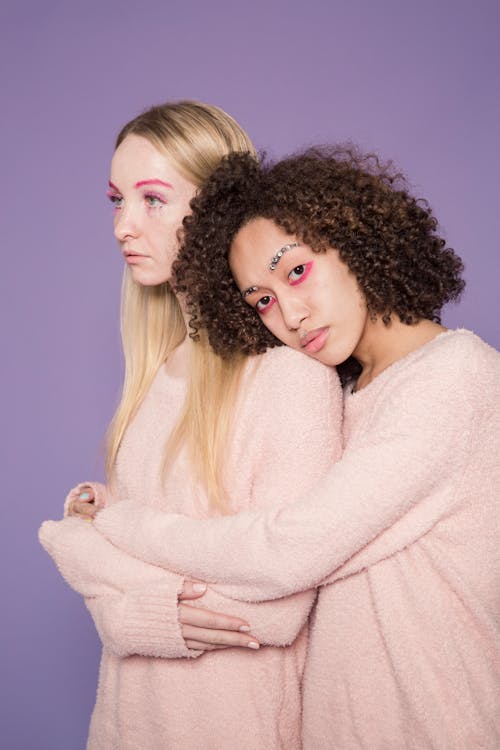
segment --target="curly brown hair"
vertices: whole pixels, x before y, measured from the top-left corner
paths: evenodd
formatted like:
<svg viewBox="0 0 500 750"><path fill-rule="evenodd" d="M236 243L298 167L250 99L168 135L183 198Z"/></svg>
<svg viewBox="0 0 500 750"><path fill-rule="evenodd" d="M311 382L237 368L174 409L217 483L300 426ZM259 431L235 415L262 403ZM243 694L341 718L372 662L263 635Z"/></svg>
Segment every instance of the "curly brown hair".
<svg viewBox="0 0 500 750"><path fill-rule="evenodd" d="M229 357L236 353L255 354L281 343L265 327L256 311L244 302L231 274L228 259L232 241L240 229L253 218L267 218L319 253L334 247L356 278L372 318L380 316L387 325L393 313L408 326L424 318L440 323L440 311L444 304L459 297L464 287L462 261L437 233L437 222L427 202L413 197L403 176L372 154L364 155L352 146L314 148L276 163L258 162L251 155L233 154L226 157L192 202L192 214L184 220L183 245L174 267L177 289L186 295L194 337L200 328L206 329L211 346L220 356Z"/></svg>

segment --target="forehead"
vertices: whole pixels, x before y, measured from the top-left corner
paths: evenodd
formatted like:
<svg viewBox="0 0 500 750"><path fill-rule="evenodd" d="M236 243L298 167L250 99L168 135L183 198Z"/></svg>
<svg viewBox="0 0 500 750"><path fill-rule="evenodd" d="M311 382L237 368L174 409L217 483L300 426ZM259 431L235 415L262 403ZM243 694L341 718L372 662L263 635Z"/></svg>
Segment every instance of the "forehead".
<svg viewBox="0 0 500 750"><path fill-rule="evenodd" d="M230 265L243 263L263 268L263 260L267 259L267 264L280 248L295 241L295 237L288 234L269 219L257 217L241 228L234 238L230 250Z"/></svg>
<svg viewBox="0 0 500 750"><path fill-rule="evenodd" d="M111 162L111 181L137 182L141 180L162 179L176 187L192 187L190 183L178 172L175 165L166 152L160 150L147 139L131 133L122 142L114 152Z"/></svg>
<svg viewBox="0 0 500 750"><path fill-rule="evenodd" d="M309 248L299 245L294 235L290 235L269 219L258 218L252 220L239 231L232 242L229 255L229 264L236 283L242 292L256 289L262 287L271 287L279 265L288 251L293 251L300 246L303 253L312 252Z"/></svg>
<svg viewBox="0 0 500 750"><path fill-rule="evenodd" d="M264 279L270 274L269 266L270 260L279 248L286 244L287 234L269 219L257 218L252 220L238 231L232 242L229 255L229 264L236 282L240 287L256 283L262 284Z"/></svg>

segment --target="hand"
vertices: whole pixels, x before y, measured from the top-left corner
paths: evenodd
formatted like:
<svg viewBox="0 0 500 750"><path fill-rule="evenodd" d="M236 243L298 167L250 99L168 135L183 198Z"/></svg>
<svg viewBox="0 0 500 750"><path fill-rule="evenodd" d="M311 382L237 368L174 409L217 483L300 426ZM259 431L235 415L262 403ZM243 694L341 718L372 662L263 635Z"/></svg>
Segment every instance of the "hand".
<svg viewBox="0 0 500 750"><path fill-rule="evenodd" d="M83 486L77 499L72 500L69 505L68 512L68 516L72 516L80 518L83 520L91 521L96 514L97 510L94 503L95 498L93 488L87 485L88 486Z"/></svg>
<svg viewBox="0 0 500 750"><path fill-rule="evenodd" d="M241 647L255 649L259 649L260 645L253 636L247 634L250 629L249 624L239 618L180 603L179 608L179 619L182 626L181 629L187 648L206 651L217 650L233 647ZM195 599L202 596L206 590L206 585L198 582L186 581L178 601Z"/></svg>

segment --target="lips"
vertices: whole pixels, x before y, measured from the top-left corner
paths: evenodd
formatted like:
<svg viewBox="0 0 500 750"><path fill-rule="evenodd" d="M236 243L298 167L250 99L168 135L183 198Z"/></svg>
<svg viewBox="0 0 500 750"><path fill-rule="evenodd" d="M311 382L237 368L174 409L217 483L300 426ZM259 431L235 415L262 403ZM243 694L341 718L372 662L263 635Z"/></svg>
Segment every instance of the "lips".
<svg viewBox="0 0 500 750"><path fill-rule="evenodd" d="M125 262L129 265L133 265L142 263L142 262L147 256L141 253L128 249L123 249L122 251L124 258Z"/></svg>
<svg viewBox="0 0 500 750"><path fill-rule="evenodd" d="M123 254L126 258L131 257L145 257L144 255L135 251L128 250L124 250L123 253Z"/></svg>
<svg viewBox="0 0 500 750"><path fill-rule="evenodd" d="M323 327L308 332L301 340L301 347L309 353L316 353L323 347L328 337L329 331L329 327Z"/></svg>

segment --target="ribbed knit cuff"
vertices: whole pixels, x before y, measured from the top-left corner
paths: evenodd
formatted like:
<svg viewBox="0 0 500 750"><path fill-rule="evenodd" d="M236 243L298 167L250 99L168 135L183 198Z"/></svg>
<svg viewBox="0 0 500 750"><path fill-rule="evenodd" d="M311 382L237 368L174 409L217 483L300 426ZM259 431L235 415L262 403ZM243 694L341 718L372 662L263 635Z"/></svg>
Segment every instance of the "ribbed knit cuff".
<svg viewBox="0 0 500 750"><path fill-rule="evenodd" d="M126 592L123 620L120 627L124 651L129 653L162 658L196 657L204 652L191 650L187 648L182 634L179 620L178 595L182 590L183 584L183 578L179 577L175 591L171 581L145 590Z"/></svg>

